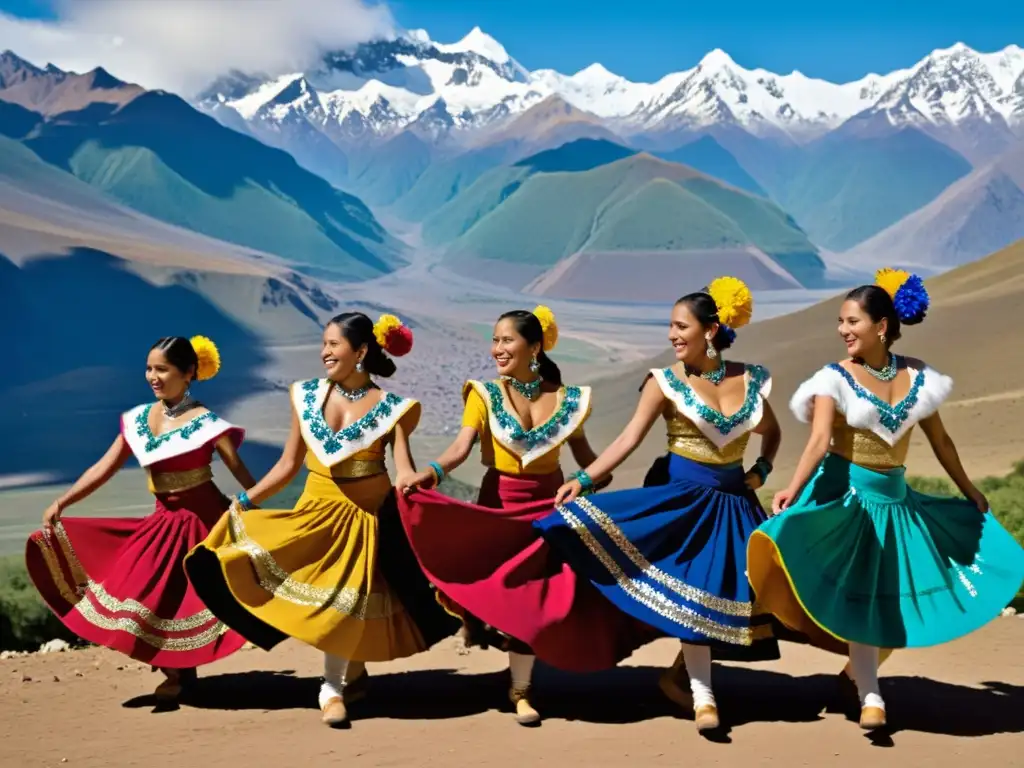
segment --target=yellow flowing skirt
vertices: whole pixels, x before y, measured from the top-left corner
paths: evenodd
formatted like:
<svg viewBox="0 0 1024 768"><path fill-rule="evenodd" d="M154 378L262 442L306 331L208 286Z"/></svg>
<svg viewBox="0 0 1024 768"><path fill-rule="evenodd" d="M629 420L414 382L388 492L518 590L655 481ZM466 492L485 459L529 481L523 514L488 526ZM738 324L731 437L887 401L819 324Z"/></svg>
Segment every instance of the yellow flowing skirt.
<svg viewBox="0 0 1024 768"><path fill-rule="evenodd" d="M292 510L257 509L242 511L235 504L214 527L207 538L186 557L186 569L200 597L217 617L259 646L269 648L288 635L326 652L355 661L381 662L409 656L427 649L429 645L394 591L386 584L378 565L378 510L392 489L387 475L340 482L310 471L302 496Z"/></svg>

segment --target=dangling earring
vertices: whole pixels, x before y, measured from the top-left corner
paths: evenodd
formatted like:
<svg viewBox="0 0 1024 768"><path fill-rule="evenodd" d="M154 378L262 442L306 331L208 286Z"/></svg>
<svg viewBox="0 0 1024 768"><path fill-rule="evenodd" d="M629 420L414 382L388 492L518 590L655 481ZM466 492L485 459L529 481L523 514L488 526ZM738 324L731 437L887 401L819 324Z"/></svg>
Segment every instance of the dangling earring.
<svg viewBox="0 0 1024 768"><path fill-rule="evenodd" d="M706 341L707 347L706 354L709 359L715 359L718 353L713 344L711 337L706 337Z"/></svg>
<svg viewBox="0 0 1024 768"><path fill-rule="evenodd" d="M364 371L364 367L361 359L356 363L355 370L357 373L361 373Z"/></svg>
<svg viewBox="0 0 1024 768"><path fill-rule="evenodd" d="M886 340L886 335L884 333L880 335L880 342L884 345L886 344L887 338Z"/></svg>
<svg viewBox="0 0 1024 768"><path fill-rule="evenodd" d="M529 367L530 371L534 374L538 374L540 369L540 364L535 355L531 360Z"/></svg>

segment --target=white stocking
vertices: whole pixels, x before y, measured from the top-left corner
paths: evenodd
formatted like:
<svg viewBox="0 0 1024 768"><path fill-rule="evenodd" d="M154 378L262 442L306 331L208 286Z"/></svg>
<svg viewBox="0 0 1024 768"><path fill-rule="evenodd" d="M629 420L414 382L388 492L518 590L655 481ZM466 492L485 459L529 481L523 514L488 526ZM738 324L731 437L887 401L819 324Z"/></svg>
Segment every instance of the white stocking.
<svg viewBox="0 0 1024 768"><path fill-rule="evenodd" d="M885 705L880 693L880 688L878 678L878 663L879 651L877 647L850 642L849 646L850 664L853 679L857 686L862 707L876 707L884 710Z"/></svg>
<svg viewBox="0 0 1024 768"><path fill-rule="evenodd" d="M345 685L349 661L342 657L324 653L324 667L323 680L319 695L319 704L322 709L328 700L334 697L342 698Z"/></svg>
<svg viewBox="0 0 1024 768"><path fill-rule="evenodd" d="M705 705L716 706L715 698L711 687L711 672L712 668L710 647L682 643L682 652L689 677L695 709Z"/></svg>
<svg viewBox="0 0 1024 768"><path fill-rule="evenodd" d="M511 683L513 688L519 690L528 688L531 683L532 671L536 657L532 655L509 652L509 664L511 676Z"/></svg>

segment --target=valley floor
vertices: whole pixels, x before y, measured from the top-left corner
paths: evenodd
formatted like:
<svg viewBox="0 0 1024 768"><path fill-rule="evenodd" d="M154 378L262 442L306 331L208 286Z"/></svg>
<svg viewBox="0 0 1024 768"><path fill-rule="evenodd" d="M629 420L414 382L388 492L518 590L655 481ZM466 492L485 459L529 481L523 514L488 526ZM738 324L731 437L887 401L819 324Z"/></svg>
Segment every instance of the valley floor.
<svg viewBox="0 0 1024 768"><path fill-rule="evenodd" d="M663 698L655 685L658 671L673 660L677 645L666 639L641 650L620 668L599 675L571 676L538 669L537 705L547 718L539 729L519 728L505 709L505 656L495 651L465 651L454 638L412 659L370 666L370 698L351 707L352 729L335 731L321 725L315 703L320 661L316 652L291 640L269 654L250 649L202 670L196 697L174 712L154 713L150 692L158 680L147 668L110 651L95 649L0 660L0 764L22 768L106 768L196 765L299 766L326 764L373 766L520 766L543 765L582 766L663 765L893 767L1017 766L1024 751L1024 670L1019 651L1024 635L1024 620L999 618L974 635L937 648L899 652L883 667L883 689L889 708L892 733L870 738L843 717L834 679L842 661L812 649L786 646L782 662L720 667L716 673L720 707L729 729L721 744L699 738L691 721Z"/></svg>

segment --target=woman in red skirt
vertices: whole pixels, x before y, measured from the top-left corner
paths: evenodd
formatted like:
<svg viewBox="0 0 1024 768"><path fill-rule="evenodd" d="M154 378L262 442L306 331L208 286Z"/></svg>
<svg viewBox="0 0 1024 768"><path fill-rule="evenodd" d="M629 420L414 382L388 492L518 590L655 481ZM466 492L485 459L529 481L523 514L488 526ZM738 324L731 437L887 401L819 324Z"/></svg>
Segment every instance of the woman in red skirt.
<svg viewBox="0 0 1024 768"><path fill-rule="evenodd" d="M255 482L236 452L245 431L221 419L190 396L189 385L194 381L212 378L220 367L219 352L207 337L165 337L154 344L147 357L146 378L157 399L122 414L119 433L105 455L44 512L42 529L30 537L25 555L29 574L47 604L70 630L90 642L108 647L160 669L167 676L155 691L158 700L174 700L195 677L195 667L225 657L242 647L244 639L215 618L202 604L187 579L182 564L185 555L206 536L230 503L212 481L211 461L215 450L244 488ZM154 514L142 518L61 518L65 509L93 493L115 475L133 454L148 475L149 488L156 498Z"/></svg>
<svg viewBox="0 0 1024 768"><path fill-rule="evenodd" d="M558 367L547 355L557 341L557 328L550 310L540 306L534 312L514 311L503 314L495 326L491 352L497 366L498 380L486 382L470 381L463 388L465 407L462 428L452 445L426 471L398 480L400 513L414 552L446 608L463 619L466 644L501 647L509 653L511 681L510 696L519 724L537 724L541 718L528 700L534 657L563 670L586 672L612 667L652 636L652 630L622 614L554 556L531 522L551 512L554 493L564 480L558 456L567 443L578 465L585 466L595 457L582 428L591 410L590 388L563 385ZM477 504L463 503L431 490L413 490L433 486L466 460L478 439L486 471Z"/></svg>

